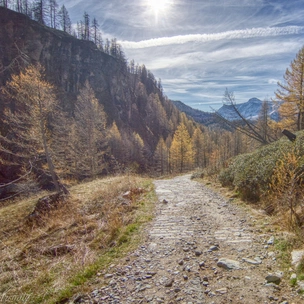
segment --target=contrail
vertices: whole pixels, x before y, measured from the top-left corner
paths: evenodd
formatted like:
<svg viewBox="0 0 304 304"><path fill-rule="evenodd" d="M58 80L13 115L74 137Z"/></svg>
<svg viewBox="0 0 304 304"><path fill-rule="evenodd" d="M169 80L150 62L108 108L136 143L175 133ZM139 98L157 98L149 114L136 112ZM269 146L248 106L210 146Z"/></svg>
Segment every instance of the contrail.
<svg viewBox="0 0 304 304"><path fill-rule="evenodd" d="M244 39L256 37L266 37L273 36L288 35L299 34L304 33L304 27L298 26L288 26L286 27L278 27L256 28L241 30L229 31L218 33L204 34L179 35L171 37L166 37L144 40L136 42L132 41L120 41L120 44L126 49L137 49L169 45L180 44L184 44L190 42L205 42L223 40L240 39Z"/></svg>

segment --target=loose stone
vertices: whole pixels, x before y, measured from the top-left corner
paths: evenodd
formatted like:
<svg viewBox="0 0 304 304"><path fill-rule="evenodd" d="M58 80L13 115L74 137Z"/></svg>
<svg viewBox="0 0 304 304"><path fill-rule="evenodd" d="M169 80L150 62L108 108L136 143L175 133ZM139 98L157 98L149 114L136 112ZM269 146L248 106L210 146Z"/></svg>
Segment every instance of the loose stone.
<svg viewBox="0 0 304 304"><path fill-rule="evenodd" d="M271 236L267 242L267 245L273 245L274 244L274 240L275 240L274 236Z"/></svg>
<svg viewBox="0 0 304 304"><path fill-rule="evenodd" d="M219 250L218 246L211 246L208 251L210 252L214 251L218 251Z"/></svg>
<svg viewBox="0 0 304 304"><path fill-rule="evenodd" d="M195 253L196 256L198 256L202 255L202 251L196 250Z"/></svg>
<svg viewBox="0 0 304 304"><path fill-rule="evenodd" d="M174 280L175 279L170 279L165 282L165 287L172 287Z"/></svg>
<svg viewBox="0 0 304 304"><path fill-rule="evenodd" d="M237 261L225 258L221 258L217 263L218 268L219 267L223 267L222 268L230 270L233 269L241 269L239 262Z"/></svg>
<svg viewBox="0 0 304 304"><path fill-rule="evenodd" d="M273 283L277 285L279 285L281 281L281 278L279 276L273 275L267 275L265 279L266 279L267 283Z"/></svg>

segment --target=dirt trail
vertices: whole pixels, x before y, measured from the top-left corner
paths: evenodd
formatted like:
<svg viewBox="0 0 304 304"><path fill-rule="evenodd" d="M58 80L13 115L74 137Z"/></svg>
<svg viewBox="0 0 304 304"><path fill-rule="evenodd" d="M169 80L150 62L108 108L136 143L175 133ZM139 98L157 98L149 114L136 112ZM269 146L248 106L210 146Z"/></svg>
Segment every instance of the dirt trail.
<svg viewBox="0 0 304 304"><path fill-rule="evenodd" d="M249 304L266 303L304 303L304 298L299 295L289 286L289 282L283 278L279 285L272 283L266 284L265 276L274 275L273 279L280 277L280 271L276 258L272 235L261 234L259 229L254 223L254 217L201 184L190 179L190 175L186 175L167 180L159 180L155 181L156 190L159 200L154 221L147 228L146 237L141 246L119 265L110 268L103 274L106 285L87 296L78 299L77 303L189 303L245 303Z"/></svg>

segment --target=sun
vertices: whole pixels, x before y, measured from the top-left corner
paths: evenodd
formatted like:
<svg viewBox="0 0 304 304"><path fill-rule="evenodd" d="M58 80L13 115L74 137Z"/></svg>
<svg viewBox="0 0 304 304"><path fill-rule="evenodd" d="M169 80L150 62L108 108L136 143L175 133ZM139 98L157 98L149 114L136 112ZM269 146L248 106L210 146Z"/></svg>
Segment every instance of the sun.
<svg viewBox="0 0 304 304"><path fill-rule="evenodd" d="M165 10L167 5L168 5L168 1L164 0L149 0L148 2L149 6L155 10L156 11L158 11Z"/></svg>
<svg viewBox="0 0 304 304"><path fill-rule="evenodd" d="M158 13L162 11L164 12L165 11L168 9L172 1L173 0L146 0L148 6L156 13Z"/></svg>
<svg viewBox="0 0 304 304"><path fill-rule="evenodd" d="M160 16L163 15L163 16L167 15L171 5L172 5L173 1L174 0L145 0L146 4L146 6L150 12L150 13L154 14L155 20L156 25L159 21Z"/></svg>

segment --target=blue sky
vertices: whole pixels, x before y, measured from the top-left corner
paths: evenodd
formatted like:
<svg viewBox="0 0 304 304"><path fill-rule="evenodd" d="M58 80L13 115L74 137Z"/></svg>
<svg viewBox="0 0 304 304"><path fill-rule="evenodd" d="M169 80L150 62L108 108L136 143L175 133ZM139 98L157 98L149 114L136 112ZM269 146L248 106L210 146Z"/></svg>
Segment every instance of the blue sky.
<svg viewBox="0 0 304 304"><path fill-rule="evenodd" d="M84 11L88 12L91 18L95 17L99 22L104 38L116 38L122 46L127 58L147 67L157 79L161 78L165 93L171 99L180 100L190 106L205 111L221 107L224 92L226 88L233 91L237 102L244 102L255 96L263 100L272 98L277 87L277 81L282 81L286 69L304 44L304 0L153 0L59 0L60 6L64 3L69 12L71 20L75 23L82 19Z"/></svg>

